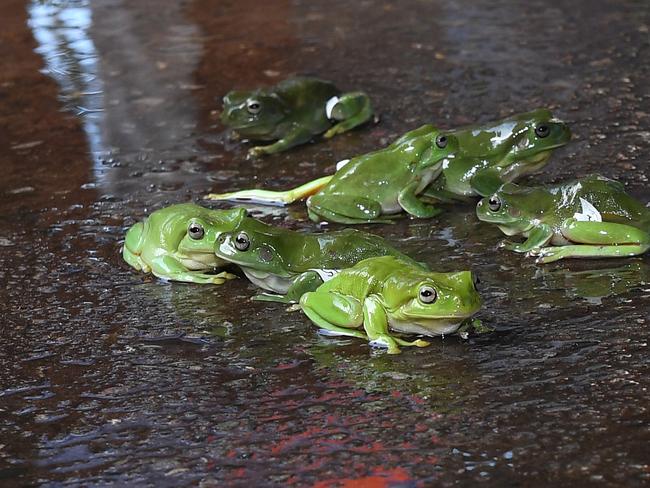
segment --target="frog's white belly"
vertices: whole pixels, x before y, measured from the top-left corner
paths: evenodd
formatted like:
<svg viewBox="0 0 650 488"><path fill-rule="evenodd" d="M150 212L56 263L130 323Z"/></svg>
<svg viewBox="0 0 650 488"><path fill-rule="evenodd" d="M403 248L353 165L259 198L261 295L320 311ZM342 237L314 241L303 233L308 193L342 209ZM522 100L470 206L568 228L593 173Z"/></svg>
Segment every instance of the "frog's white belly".
<svg viewBox="0 0 650 488"><path fill-rule="evenodd" d="M257 286L266 290L279 294L286 294L289 288L293 282L293 278L285 278L274 274L256 270L249 268L242 267L243 272L250 281Z"/></svg>

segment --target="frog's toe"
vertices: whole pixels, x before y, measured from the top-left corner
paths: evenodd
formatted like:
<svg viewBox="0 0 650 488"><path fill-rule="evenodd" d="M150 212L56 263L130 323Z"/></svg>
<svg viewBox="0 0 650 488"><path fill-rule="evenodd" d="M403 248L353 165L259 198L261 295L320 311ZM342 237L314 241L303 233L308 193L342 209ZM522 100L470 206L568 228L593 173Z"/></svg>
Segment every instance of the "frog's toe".
<svg viewBox="0 0 650 488"><path fill-rule="evenodd" d="M248 154L247 152L249 158L257 158L265 154L266 152L264 147L262 146L257 146L248 150Z"/></svg>
<svg viewBox="0 0 650 488"><path fill-rule="evenodd" d="M420 347L426 347L430 345L430 342L420 339L418 339L413 342L414 347L415 346Z"/></svg>

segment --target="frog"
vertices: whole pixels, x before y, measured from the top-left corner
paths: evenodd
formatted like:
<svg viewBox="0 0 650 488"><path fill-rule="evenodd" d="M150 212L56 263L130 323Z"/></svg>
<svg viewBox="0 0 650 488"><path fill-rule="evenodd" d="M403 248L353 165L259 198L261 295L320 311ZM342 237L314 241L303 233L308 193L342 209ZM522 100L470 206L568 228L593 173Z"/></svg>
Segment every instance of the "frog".
<svg viewBox="0 0 650 488"><path fill-rule="evenodd" d="M381 237L355 229L346 229L338 231L314 233L300 232L270 225L256 219L251 218L240 221L236 227L218 236L215 252L218 258L238 265L249 280L259 287L272 293L264 293L254 296L254 300L270 301L285 303L296 303L305 292L314 290L324 282L336 275L342 269L347 268L368 257L389 255L397 257L413 266L423 266L396 249Z"/></svg>
<svg viewBox="0 0 650 488"><path fill-rule="evenodd" d="M538 171L546 165L553 151L567 144L571 139L571 132L567 124L553 116L551 110L540 108L529 112L517 114L491 123L464 127L448 132L458 139L460 148L455 158L444 162L441 174L425 191L423 197L449 202L466 200L471 197L492 195L503 183L513 182L521 177Z"/></svg>
<svg viewBox="0 0 650 488"><path fill-rule="evenodd" d="M185 203L172 205L155 211L142 221L136 223L128 229L122 251L123 258L131 267L165 280L205 284L223 284L226 280L236 278L233 274L223 271L214 274L208 273L229 264L214 254L214 248L219 231L224 231L233 227L246 216L246 209L236 208L225 210L211 210L195 204Z"/></svg>
<svg viewBox="0 0 650 488"><path fill-rule="evenodd" d="M358 91L344 93L331 82L311 77L295 77L284 80L270 88L260 88L250 91L233 90L223 97L222 123L233 129L236 134L247 139L265 141L277 141L271 144L252 147L247 153L251 158L281 152L309 141L315 136L321 134L327 139L350 130L372 119L373 111L369 98L365 93Z"/></svg>
<svg viewBox="0 0 650 488"><path fill-rule="evenodd" d="M389 354L400 354L400 346L426 347L431 343L419 338L411 341L398 337L399 333L423 335L429 337L442 336L454 333L462 324L480 310L481 299L476 287L476 276L470 271L464 271L445 273L429 271L409 264L394 256L380 256L362 260L353 267L345 269L313 291L303 294L299 302L299 307L324 335L355 337L369 341L370 345L386 349Z"/></svg>
<svg viewBox="0 0 650 488"><path fill-rule="evenodd" d="M450 130L446 133L458 141L459 149L452 157L444 159L439 174L421 193L420 199L426 203L451 203L468 200L477 196L488 196L498 189L503 183L512 182L523 176L539 170L546 164L552 152L570 141L571 133L567 125L546 109L538 109L493 122ZM326 187L342 171L352 162L357 163L363 156L374 160L374 153L337 162L335 174L323 176L291 189L283 191L276 191L261 189L247 190L218 194L209 194L205 198L211 200L228 200L285 205L310 197ZM369 179L376 177L376 166L370 164L354 171ZM413 136L412 131L393 142L393 146ZM423 131L433 130L433 125L425 125ZM378 166L383 174L383 166Z"/></svg>
<svg viewBox="0 0 650 488"><path fill-rule="evenodd" d="M489 197L485 197L478 202L476 209L477 216L482 221L496 224L502 232L508 236L521 235L527 239L522 243L506 242L504 248L536 257L536 262L543 264L567 258L611 258L640 255L650 249L650 209L627 193L623 184L597 174L579 179L566 181L553 185L526 187L511 183L504 184L499 190Z"/></svg>
<svg viewBox="0 0 650 488"><path fill-rule="evenodd" d="M322 186L316 185L312 188L312 194L307 200L308 216L316 222L323 220L346 224L391 223L394 216L404 211L417 218L432 218L442 210L419 200L418 195L440 172L443 159L452 159L458 147L458 140L441 132L428 123L403 135L386 148L355 157L346 163ZM252 190L233 194L207 195L207 199L232 199L250 201L270 193L263 190Z"/></svg>

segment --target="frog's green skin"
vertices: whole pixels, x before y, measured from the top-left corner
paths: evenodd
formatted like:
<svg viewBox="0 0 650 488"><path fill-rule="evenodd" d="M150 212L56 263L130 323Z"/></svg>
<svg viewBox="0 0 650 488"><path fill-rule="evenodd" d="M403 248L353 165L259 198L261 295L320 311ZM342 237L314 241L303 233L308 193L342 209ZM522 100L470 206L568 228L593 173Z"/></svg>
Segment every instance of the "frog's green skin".
<svg viewBox="0 0 650 488"><path fill-rule="evenodd" d="M539 109L531 112L519 114L491 123L466 127L450 131L459 141L459 149L454 159L443 162L441 175L425 191L425 196L447 202L478 195L487 196L495 192L502 184L513 181L524 175L535 172L545 166L553 150L567 144L572 136L568 126L559 120L555 119L550 111L545 109Z"/></svg>
<svg viewBox="0 0 650 488"><path fill-rule="evenodd" d="M193 204L177 204L155 211L144 220L133 225L127 232L122 252L124 260L134 268L167 280L201 283L221 284L227 279L235 276L225 272L214 274L206 273L227 263L214 255L214 248L218 233L232 228L246 216L246 210L239 208L228 210L212 210Z"/></svg>
<svg viewBox="0 0 650 488"><path fill-rule="evenodd" d="M240 136L255 140L278 141L270 145L254 147L248 151L251 156L276 153L307 142L314 136L323 133L326 138L345 132L369 120L372 116L372 110L369 98L362 92L341 93L332 83L314 78L289 78L272 87L250 91L231 91L223 99L224 108L221 117L222 122L233 129Z"/></svg>
<svg viewBox="0 0 650 488"><path fill-rule="evenodd" d="M389 353L400 353L399 346L427 346L427 342L420 340L409 342L393 335L390 331L433 336L454 333L463 322L479 310L481 301L475 286L474 278L471 272L441 273L430 272L410 265L392 256L385 256L366 259L343 271L322 285L314 292L308 292L301 297L300 306L307 316L327 334L357 337L368 340L374 345L386 347ZM365 332L358 331L361 326Z"/></svg>
<svg viewBox="0 0 650 488"><path fill-rule="evenodd" d="M482 199L476 208L479 220L496 224L507 236L522 235L528 239L519 244L509 243L505 246L511 250L537 256L537 262L546 263L572 257L591 258L632 256L642 254L650 248L650 210L626 193L622 184L598 175L594 175L581 179L545 187L521 187L511 183L504 185L491 197Z"/></svg>
<svg viewBox="0 0 650 488"><path fill-rule="evenodd" d="M215 251L218 258L237 264L251 281L258 286L279 295L265 294L258 295L253 299L290 303L297 302L304 293L316 290L326 279L366 258L387 255L395 256L416 267L421 265L395 249L379 236L352 229L325 233L304 233L271 226L257 220L249 218L241 221L233 230L219 234Z"/></svg>
<svg viewBox="0 0 650 488"><path fill-rule="evenodd" d="M405 134L385 149L356 157L343 166L323 188L308 199L307 205L310 218L315 221L324 220L349 224L390 222L389 216L399 213L403 210L417 218L429 218L438 214L441 210L421 201L418 196L430 182L437 177L441 169L441 161L453 158L458 146L456 138L441 133L430 125L426 125Z"/></svg>
<svg viewBox="0 0 650 488"><path fill-rule="evenodd" d="M504 183L513 181L521 176L538 170L544 166L553 150L566 144L571 136L568 126L553 117L549 110L539 109L531 112L520 114L491 123L452 130L445 133L457 139L459 146L453 157L442 160L440 173L422 192L419 199L431 202L452 202L478 195L490 195ZM350 171L348 162L336 175L322 177L287 191L247 190L223 194L212 194L205 197L212 200L233 200L288 204L313 194L324 188L343 171L345 175ZM385 167L369 164L353 170L362 179L374 179L377 175L376 166L384 173ZM421 137L427 130L434 131L433 126L426 126L415 131L409 132L384 151L388 151L397 144L417 133ZM363 158L375 159L375 153L352 159L354 163Z"/></svg>

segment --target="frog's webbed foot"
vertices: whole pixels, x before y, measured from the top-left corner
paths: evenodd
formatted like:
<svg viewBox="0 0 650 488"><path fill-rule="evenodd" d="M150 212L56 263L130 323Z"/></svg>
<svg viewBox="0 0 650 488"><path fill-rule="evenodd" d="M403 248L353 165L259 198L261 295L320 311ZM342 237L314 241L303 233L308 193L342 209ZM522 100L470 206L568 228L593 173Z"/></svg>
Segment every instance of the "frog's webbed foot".
<svg viewBox="0 0 650 488"><path fill-rule="evenodd" d="M249 149L247 153L247 158L250 159L255 159L260 157L266 154L270 154L274 151L267 150L268 147L273 146L271 145L267 146L256 146Z"/></svg>
<svg viewBox="0 0 650 488"><path fill-rule="evenodd" d="M342 95L338 100L332 99L327 103L326 110L328 118L332 120L340 121L325 132L324 137L329 138L347 131L364 123L372 118L372 109L368 95L361 92L350 92Z"/></svg>

